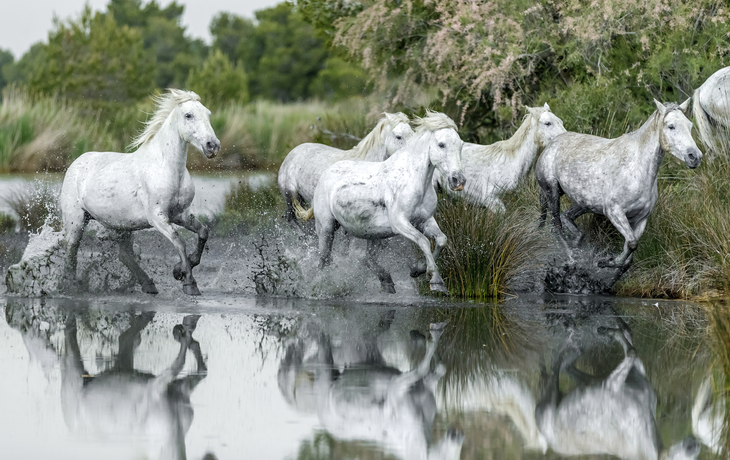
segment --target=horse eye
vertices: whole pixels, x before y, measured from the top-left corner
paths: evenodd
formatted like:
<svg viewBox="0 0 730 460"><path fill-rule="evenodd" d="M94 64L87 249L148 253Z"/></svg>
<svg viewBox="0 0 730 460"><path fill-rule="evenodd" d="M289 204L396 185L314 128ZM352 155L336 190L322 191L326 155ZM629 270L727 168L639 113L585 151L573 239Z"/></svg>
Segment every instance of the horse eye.
<svg viewBox="0 0 730 460"><path fill-rule="evenodd" d="M396 139L398 140L402 140L402 136L398 135L396 135Z"/></svg>
<svg viewBox="0 0 730 460"><path fill-rule="evenodd" d="M545 122L546 126L550 126L553 124L550 122L546 122L546 124Z"/></svg>
<svg viewBox="0 0 730 460"><path fill-rule="evenodd" d="M185 116L186 119L192 119L193 117L194 116L190 113L186 113Z"/></svg>
<svg viewBox="0 0 730 460"><path fill-rule="evenodd" d="M671 124L669 126L668 124L668 128L671 130L674 130L675 129L675 125Z"/></svg>
<svg viewBox="0 0 730 460"><path fill-rule="evenodd" d="M442 142L441 142L437 145L441 148L445 148L445 144Z"/></svg>

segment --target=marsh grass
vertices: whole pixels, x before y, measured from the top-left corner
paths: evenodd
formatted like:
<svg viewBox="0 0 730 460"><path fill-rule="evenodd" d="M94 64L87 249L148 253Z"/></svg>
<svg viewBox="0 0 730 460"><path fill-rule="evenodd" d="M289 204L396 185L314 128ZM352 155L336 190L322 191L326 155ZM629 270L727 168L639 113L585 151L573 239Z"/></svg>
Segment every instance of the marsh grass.
<svg viewBox="0 0 730 460"><path fill-rule="evenodd" d="M549 234L538 227L538 209L536 205L537 187L536 180L525 180L519 190L505 197L507 212L497 213L457 197L440 197L436 217L437 222L449 240L439 260L439 269L451 294L459 298L482 299L496 299L504 296L508 285L517 274L542 263L542 256L547 247Z"/></svg>
<svg viewBox="0 0 730 460"><path fill-rule="evenodd" d="M728 399L730 392L730 309L726 303L721 304L715 303L708 306L708 313L712 338L710 342L717 358L717 367L719 375L714 375L713 396L714 403L724 408L730 407ZM725 410L723 415L722 433L719 445L721 449L717 458L722 458L726 452L730 452L730 411Z"/></svg>
<svg viewBox="0 0 730 460"><path fill-rule="evenodd" d="M255 230L259 230L278 221L283 214L286 205L274 181L253 185L248 181L244 180L233 186L226 196L224 210L213 222L215 233L219 235L228 235L233 233L248 234Z"/></svg>

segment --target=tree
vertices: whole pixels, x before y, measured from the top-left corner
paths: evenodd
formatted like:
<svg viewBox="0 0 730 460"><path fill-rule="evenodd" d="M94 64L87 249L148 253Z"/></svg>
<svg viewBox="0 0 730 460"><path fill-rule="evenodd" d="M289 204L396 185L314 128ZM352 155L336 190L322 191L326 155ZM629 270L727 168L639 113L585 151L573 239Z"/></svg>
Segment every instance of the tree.
<svg viewBox="0 0 730 460"><path fill-rule="evenodd" d="M9 69L14 63L14 57L11 52L6 50L0 49L0 89L4 88L4 87L9 83L5 68Z"/></svg>
<svg viewBox="0 0 730 460"><path fill-rule="evenodd" d="M200 69L192 69L187 80L187 89L194 91L200 96L204 104L220 104L231 101L245 104L248 100L248 83L246 74L240 63L234 66L223 52L219 49L214 49L210 54Z"/></svg>
<svg viewBox="0 0 730 460"><path fill-rule="evenodd" d="M122 102L134 101L146 96L153 88L154 65L146 55L141 35L137 29L118 25L112 15L92 12L87 4L78 20L70 20L66 23L55 20L54 28L49 34L48 43L36 52L36 57L42 54L43 59L36 59L28 63L32 69L27 81L30 89L48 94L59 93L67 97Z"/></svg>

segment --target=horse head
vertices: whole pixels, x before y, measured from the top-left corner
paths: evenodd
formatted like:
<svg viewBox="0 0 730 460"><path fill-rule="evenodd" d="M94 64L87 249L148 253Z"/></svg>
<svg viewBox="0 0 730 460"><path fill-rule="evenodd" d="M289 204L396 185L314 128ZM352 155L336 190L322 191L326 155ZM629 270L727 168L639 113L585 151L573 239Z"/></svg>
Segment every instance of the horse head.
<svg viewBox="0 0 730 460"><path fill-rule="evenodd" d="M449 187L455 191L463 190L466 179L463 173L461 158L463 143L457 132L457 127L453 120L444 114L428 110L426 117L417 119L417 133L421 136L428 136L428 153L430 161L448 181Z"/></svg>
<svg viewBox="0 0 730 460"><path fill-rule="evenodd" d="M192 145L203 153L208 158L212 158L220 151L220 143L213 130L210 123L211 112L200 103L200 98L196 93L170 88L166 94L153 97L156 109L151 119L145 123L145 129L130 143L130 148L139 148L153 138L169 120L171 128L175 130L183 141Z"/></svg>
<svg viewBox="0 0 730 460"><path fill-rule="evenodd" d="M527 107L528 112L536 122L535 140L540 148L544 148L551 141L557 136L566 132L561 119L551 112L550 108L546 102L543 107Z"/></svg>
<svg viewBox="0 0 730 460"><path fill-rule="evenodd" d="M384 160L388 158L394 153L404 147L409 139L413 136L414 132L409 123L409 121L406 115L400 112L394 114L388 113L384 114L392 130L386 137L384 142L385 152Z"/></svg>
<svg viewBox="0 0 730 460"><path fill-rule="evenodd" d="M660 145L663 150L670 153L677 158L685 162L686 166L692 169L696 168L700 163L702 159L702 153L698 148L691 134L692 123L685 115L689 107L690 98L680 105L672 104L674 103L663 104L654 99L657 109L657 113L660 121L659 132Z"/></svg>

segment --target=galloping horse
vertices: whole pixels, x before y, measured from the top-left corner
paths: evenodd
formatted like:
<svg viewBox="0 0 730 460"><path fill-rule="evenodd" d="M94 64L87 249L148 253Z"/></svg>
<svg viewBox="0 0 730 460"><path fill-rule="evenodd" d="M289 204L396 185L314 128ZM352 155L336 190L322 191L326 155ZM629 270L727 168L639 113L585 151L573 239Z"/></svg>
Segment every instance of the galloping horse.
<svg viewBox="0 0 730 460"><path fill-rule="evenodd" d="M334 163L344 160L357 160L379 162L386 159L396 151L403 147L413 133L406 115L399 112L394 114L385 112L372 131L350 150L343 150L317 143L305 143L294 148L287 156L279 169L278 178L278 186L287 203L286 218L291 225L298 225L293 204L301 201L311 202L313 197L316 186L323 172Z"/></svg>
<svg viewBox="0 0 730 460"><path fill-rule="evenodd" d="M665 105L655 100L657 109L639 129L615 139L606 139L590 135L569 132L559 136L548 145L536 164L536 175L542 189L541 198L542 209L541 226L545 222L548 206L551 211L555 228L562 231L562 218L571 231L577 235L574 244L578 244L583 236L574 223L575 219L588 212L605 215L625 238L624 250L620 255L599 262L599 267L618 267L618 277L627 269L658 197L657 184L658 171L666 151L684 161L688 168L695 168L700 164L702 156L691 135L692 124L684 115L689 105L689 99L680 105L669 103ZM560 197L563 193L567 195L573 203L571 208L560 215Z"/></svg>
<svg viewBox="0 0 730 460"><path fill-rule="evenodd" d="M548 375L545 368L541 374L541 385L544 389L544 393L535 411L535 418L538 426L553 451L563 456L608 454L623 459L662 460L695 460L700 451L700 444L691 435L667 449L663 444L656 420L656 395L647 378L644 365L637 354L628 326L618 317L619 328L599 328L597 333L611 335L624 349L624 360L604 379L580 371L573 364L581 355L580 350L571 347L561 352L552 367L552 375ZM566 371L578 383L577 387L567 394L561 394L559 387L561 369Z"/></svg>
<svg viewBox="0 0 730 460"><path fill-rule="evenodd" d="M189 295L201 295L191 271L198 264L208 236L208 229L188 210L195 194L194 185L186 168L188 142L199 150L208 158L213 158L220 149L220 144L210 124L210 111L200 103L200 97L193 92L171 89L165 94L154 98L157 105L154 115L146 124L146 128L131 144L139 149L130 154L114 152L86 152L72 163L65 176L60 197L60 203L67 250L66 268L70 276L75 280L78 249L84 229L90 219L96 220L106 227L121 233L119 241L120 259L141 285L144 292L154 294L158 292L155 284L136 262L133 252L132 231L153 227L171 241L179 253L180 261L174 268L173 277L183 281L183 291ZM197 251L188 257L184 242L175 231L174 223L198 234Z"/></svg>
<svg viewBox="0 0 730 460"><path fill-rule="evenodd" d="M417 244L426 257L426 267L412 270L412 277L427 272L431 274L430 286L433 291L448 293L434 261L446 243L446 238L433 217L436 209L437 197L432 183L434 171L438 170L447 177L451 190L463 190L465 180L461 165L461 151L463 143L458 134L456 124L444 114L429 111L426 117L417 120L415 137L403 148L381 163L366 163L347 161L338 162L323 173L316 188L312 208L299 216L305 220L314 216L319 241L320 269L331 263L331 252L334 232L340 226L350 235L368 240L365 263L378 274L383 291L395 293L391 275L376 263L376 241L400 234ZM435 248L432 255L429 238L435 238Z"/></svg>
<svg viewBox="0 0 730 460"><path fill-rule="evenodd" d="M693 108L692 112L695 118L699 138L711 152L718 154L720 149L718 134L719 129L726 129L730 127L730 67L725 67L712 74L694 93Z"/></svg>
<svg viewBox="0 0 730 460"><path fill-rule="evenodd" d="M527 108L528 113L520 127L511 138L488 145L465 143L462 152L462 165L467 184L462 193L447 192L456 195L463 195L471 202L489 208L493 211L502 212L506 209L498 194L514 190L533 165L536 157L552 139L566 131L561 120L551 112L547 103L542 107ZM448 191L445 178L437 172L434 175L434 185Z"/></svg>

